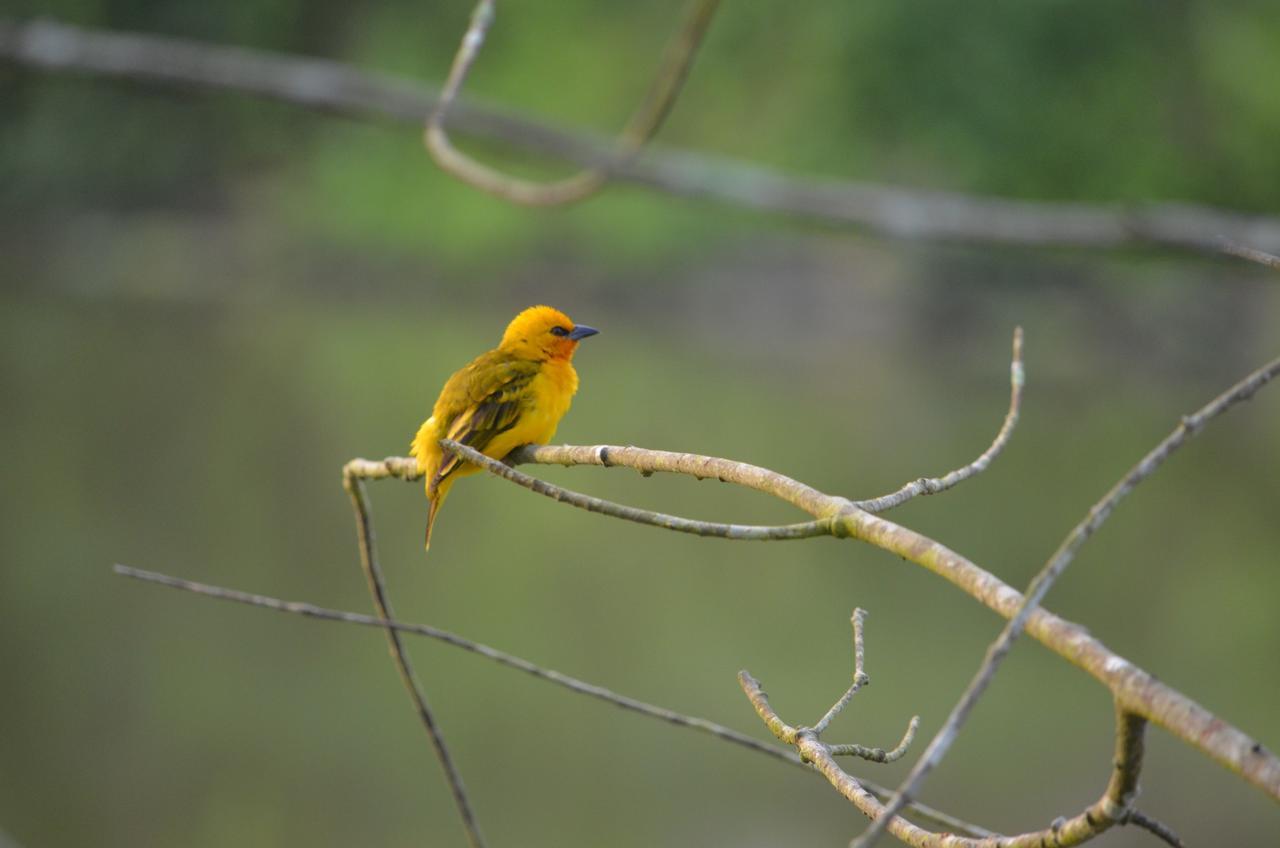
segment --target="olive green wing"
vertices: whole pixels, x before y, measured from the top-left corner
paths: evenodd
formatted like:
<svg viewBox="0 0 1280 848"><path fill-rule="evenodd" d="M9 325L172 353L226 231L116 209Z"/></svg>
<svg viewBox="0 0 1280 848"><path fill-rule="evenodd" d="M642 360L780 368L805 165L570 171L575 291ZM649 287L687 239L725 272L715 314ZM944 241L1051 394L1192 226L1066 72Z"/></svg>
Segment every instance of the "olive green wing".
<svg viewBox="0 0 1280 848"><path fill-rule="evenodd" d="M436 410L447 423L445 437L483 452L496 436L514 427L530 402L529 385L540 371L540 363L503 357L484 356L478 359L456 374L443 394L442 401L447 401L446 408ZM462 461L451 455L445 458L433 479L433 488L457 469Z"/></svg>

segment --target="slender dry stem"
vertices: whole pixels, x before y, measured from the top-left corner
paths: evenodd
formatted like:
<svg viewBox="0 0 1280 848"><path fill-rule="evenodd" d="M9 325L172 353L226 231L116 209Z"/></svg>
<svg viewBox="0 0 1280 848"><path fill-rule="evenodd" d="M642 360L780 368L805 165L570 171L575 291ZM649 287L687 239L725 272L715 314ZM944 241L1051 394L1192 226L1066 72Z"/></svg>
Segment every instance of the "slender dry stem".
<svg viewBox="0 0 1280 848"><path fill-rule="evenodd" d="M1019 417L1025 379L1025 373L1022 356L1023 342L1023 332L1021 327L1016 327L1013 336L1010 375L1011 390L1009 407L1001 427L990 446L972 462L939 478L921 478L906 484L897 491L877 498L855 502L857 506L868 512L879 513L900 505L919 495L941 493L984 471L1003 450L1009 441Z"/></svg>
<svg viewBox="0 0 1280 848"><path fill-rule="evenodd" d="M1161 822L1144 814L1137 810L1133 810L1130 814L1128 823L1148 831L1174 848L1185 848L1184 844L1176 832Z"/></svg>
<svg viewBox="0 0 1280 848"><path fill-rule="evenodd" d="M391 654L402 681L414 705L450 787L469 844L474 848L484 848L484 841L459 772L443 736L442 731L402 644L399 633L394 627L384 626ZM368 509L364 481L357 473L356 466L344 467L343 484L351 499L356 519L361 566L366 577L379 617L390 622L394 617L377 557L373 525Z"/></svg>
<svg viewBox="0 0 1280 848"><path fill-rule="evenodd" d="M850 702L861 687L869 683L869 679L864 669L864 657L863 625L866 611L856 607L851 618L855 663L851 686L844 693L812 728L813 732L820 735Z"/></svg>
<svg viewBox="0 0 1280 848"><path fill-rule="evenodd" d="M450 632L427 625L390 620L358 613L329 609L305 602L287 600L221 587L127 566L116 564L113 569L118 575L212 598L321 620L393 630L431 639L475 654L577 693L608 703L643 716L700 732L714 738L795 766L806 767L797 754L784 748L768 744L710 720L684 714L620 694ZM953 831L975 836L988 835L990 831L923 804L915 804L910 812ZM863 784L877 797L886 798L892 790L864 779ZM382 463L370 463L369 467L386 468Z"/></svg>
<svg viewBox="0 0 1280 848"><path fill-rule="evenodd" d="M730 743L798 765L798 755L779 747L765 744L752 737L708 720L683 714L629 697L536 664L523 658L429 625L388 620L372 616L320 607L306 602L290 601L211 585L117 564L114 568L115 573L135 579L222 600L323 620L388 629L432 639L475 654L567 689L661 721L706 733Z"/></svg>
<svg viewBox="0 0 1280 848"><path fill-rule="evenodd" d="M913 716L910 720L902 738L898 745L887 752L882 748L870 748L856 744L838 744L829 746L831 754L835 756L854 756L876 763L891 763L901 758L906 753L913 741L919 725L920 716Z"/></svg>

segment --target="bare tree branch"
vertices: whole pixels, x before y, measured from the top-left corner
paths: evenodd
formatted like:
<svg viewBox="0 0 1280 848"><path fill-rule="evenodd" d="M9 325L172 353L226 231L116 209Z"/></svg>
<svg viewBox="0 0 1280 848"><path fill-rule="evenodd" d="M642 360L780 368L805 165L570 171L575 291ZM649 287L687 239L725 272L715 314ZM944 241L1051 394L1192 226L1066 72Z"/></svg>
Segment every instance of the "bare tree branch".
<svg viewBox="0 0 1280 848"><path fill-rule="evenodd" d="M618 162L634 157L660 128L679 94L704 35L718 6L719 0L692 0L685 22L669 49L647 95L630 119L616 142L616 150L608 168L590 168L561 180L539 183L504 174L473 159L455 148L444 129L445 120L484 42L488 30L495 16L496 0L481 0L476 6L435 109L427 122L424 141L435 162L444 170L472 186L505 200L522 205L547 206L577 202L593 194L605 184L609 172Z"/></svg>
<svg viewBox="0 0 1280 848"><path fill-rule="evenodd" d="M500 461L491 458L470 447L449 439L442 439L441 447L494 474L549 498L587 510L634 522L695 535L740 540L764 541L769 540L795 540L830 534L830 521L820 520L773 526L726 524L695 520L618 504L569 490L523 473Z"/></svg>
<svg viewBox="0 0 1280 848"><path fill-rule="evenodd" d="M536 664L522 658L429 625L402 622L351 612L329 609L305 602L292 601L216 586L117 564L112 571L122 576L216 599L322 620L393 630L436 640L450 646L473 653L575 692L663 722L705 733L716 739L759 753L795 766L806 767L797 754L779 747L763 743L752 737L706 719L691 716L635 699ZM951 830L977 837L989 835L990 831L925 805L917 804L911 807L910 812ZM887 798L892 790L862 779L862 784L877 797Z"/></svg>
<svg viewBox="0 0 1280 848"><path fill-rule="evenodd" d="M934 494L947 490L984 471L1001 452L1009 441L1018 420L1025 381L1025 373L1022 356L1023 338L1022 327L1017 327L1014 332L1012 346L1012 360L1010 370L1011 383L1010 404L1005 418L993 442L980 456L966 466L954 470L940 478L921 478L905 485L893 493L873 499L854 502L858 507L868 512L879 513L900 505L921 494Z"/></svg>
<svg viewBox="0 0 1280 848"><path fill-rule="evenodd" d="M894 800L887 806L885 817L875 821L852 848L869 848L884 831L890 818L908 801L915 797L926 776L944 757L974 706L985 691L1001 663L1022 631L1031 614L1086 541L1107 519L1126 495L1155 472L1174 452L1200 431L1212 419L1252 396L1280 372L1279 358L1252 373L1181 422L1172 432L1147 454L1106 494L1072 530L1032 581L1014 614L989 648L983 662L946 721L902 783Z"/></svg>
<svg viewBox="0 0 1280 848"><path fill-rule="evenodd" d="M416 677L412 664L403 647L398 630L386 624L385 629L391 654L403 683L413 702L447 780L471 848L483 848L485 844L460 775L447 746L438 722ZM368 511L364 482L349 465L343 472L343 484L351 499L356 518L360 558L379 617L389 622L394 618L376 554L376 546L371 518Z"/></svg>
<svg viewBox="0 0 1280 848"><path fill-rule="evenodd" d="M449 112L449 125L456 131L504 142L518 149L608 173L609 178L675 195L830 223L855 226L889 237L1035 246L1073 246L1100 249L1147 245L1216 253L1221 239L1280 252L1280 220L1188 204L1109 205L1026 201L787 175L743 161L682 151L649 149L642 158L619 161L609 141L593 134L557 128L475 100L459 103ZM160 84L235 91L362 119L385 118L421 126L438 106L437 90L405 79L365 72L341 63L156 36L82 28L45 20L22 23L0 19L0 60L52 72L81 72Z"/></svg>

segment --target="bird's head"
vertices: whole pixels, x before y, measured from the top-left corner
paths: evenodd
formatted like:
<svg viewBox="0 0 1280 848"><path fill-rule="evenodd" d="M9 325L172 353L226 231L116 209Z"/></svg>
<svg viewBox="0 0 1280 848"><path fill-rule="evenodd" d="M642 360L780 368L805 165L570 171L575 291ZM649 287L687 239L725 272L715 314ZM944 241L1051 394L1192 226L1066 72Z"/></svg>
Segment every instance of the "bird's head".
<svg viewBox="0 0 1280 848"><path fill-rule="evenodd" d="M579 341L599 332L591 327L574 323L569 317L562 312L549 306L535 306L524 310L511 321L504 334L500 346L501 350L531 359L571 359Z"/></svg>

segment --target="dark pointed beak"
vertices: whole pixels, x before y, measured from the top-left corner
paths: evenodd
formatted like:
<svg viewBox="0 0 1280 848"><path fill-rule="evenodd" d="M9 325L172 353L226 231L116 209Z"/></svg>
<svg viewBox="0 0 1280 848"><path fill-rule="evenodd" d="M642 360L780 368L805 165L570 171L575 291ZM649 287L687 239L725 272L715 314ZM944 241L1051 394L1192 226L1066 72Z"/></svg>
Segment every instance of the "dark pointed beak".
<svg viewBox="0 0 1280 848"><path fill-rule="evenodd" d="M598 334L599 330L585 325L577 324L568 335L569 339L576 341Z"/></svg>

